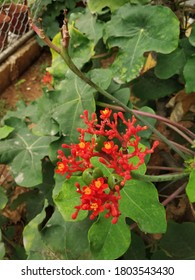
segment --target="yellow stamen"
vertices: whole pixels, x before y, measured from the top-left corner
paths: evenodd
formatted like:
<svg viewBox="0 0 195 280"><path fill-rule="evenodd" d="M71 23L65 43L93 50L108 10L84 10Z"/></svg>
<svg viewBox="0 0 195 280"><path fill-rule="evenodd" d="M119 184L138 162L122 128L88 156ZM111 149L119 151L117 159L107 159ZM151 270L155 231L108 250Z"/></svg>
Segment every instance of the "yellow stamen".
<svg viewBox="0 0 195 280"><path fill-rule="evenodd" d="M104 115L107 115L109 113L109 109L106 109L102 111Z"/></svg>
<svg viewBox="0 0 195 280"><path fill-rule="evenodd" d="M95 181L94 185L95 183L95 187L100 188L102 184L100 180L96 180L98 181Z"/></svg>
<svg viewBox="0 0 195 280"><path fill-rule="evenodd" d="M85 142L80 142L79 145L80 148L83 149L85 148Z"/></svg>
<svg viewBox="0 0 195 280"><path fill-rule="evenodd" d="M105 149L107 149L108 150L112 148L110 147L112 147L110 143L105 143L104 145Z"/></svg>
<svg viewBox="0 0 195 280"><path fill-rule="evenodd" d="M63 171L63 170L65 166L63 163L59 163L58 165L58 169L59 171Z"/></svg>
<svg viewBox="0 0 195 280"><path fill-rule="evenodd" d="M88 186L84 191L84 192L86 195L90 195L91 194L91 190Z"/></svg>
<svg viewBox="0 0 195 280"><path fill-rule="evenodd" d="M97 210L98 206L98 204L96 203L92 203L90 206L91 209L95 211Z"/></svg>

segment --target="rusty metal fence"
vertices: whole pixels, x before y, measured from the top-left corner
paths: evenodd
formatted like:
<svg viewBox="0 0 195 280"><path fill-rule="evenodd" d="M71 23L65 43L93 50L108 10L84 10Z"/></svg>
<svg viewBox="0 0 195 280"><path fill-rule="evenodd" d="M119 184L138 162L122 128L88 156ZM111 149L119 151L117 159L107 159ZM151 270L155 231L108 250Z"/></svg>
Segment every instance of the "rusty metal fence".
<svg viewBox="0 0 195 280"><path fill-rule="evenodd" d="M0 54L15 43L16 42L25 34L29 31L28 17L28 13L29 3L32 4L36 2L37 4L37 1L30 0L28 1L16 0L12 1L8 0L0 0Z"/></svg>

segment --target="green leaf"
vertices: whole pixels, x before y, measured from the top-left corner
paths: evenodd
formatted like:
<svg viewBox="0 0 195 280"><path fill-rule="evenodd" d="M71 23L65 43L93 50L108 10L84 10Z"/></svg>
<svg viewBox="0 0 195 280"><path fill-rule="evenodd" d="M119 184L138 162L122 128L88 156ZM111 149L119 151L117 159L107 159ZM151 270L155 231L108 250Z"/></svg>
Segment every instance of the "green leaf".
<svg viewBox="0 0 195 280"><path fill-rule="evenodd" d="M154 70L155 70L155 74L158 78L163 79L167 79L171 77L176 74L180 74L181 71L184 66L186 61L185 54L183 49L178 48L169 54L158 54L157 60L157 64Z"/></svg>
<svg viewBox="0 0 195 280"><path fill-rule="evenodd" d="M26 128L27 129L22 129L15 133L11 139L5 140L0 142L0 163L9 163L15 180L18 185L26 187L32 187L41 183L42 181L42 165L41 161L44 157L48 155L49 145L52 141L56 139L56 138L48 136L38 137L32 134L30 130Z"/></svg>
<svg viewBox="0 0 195 280"><path fill-rule="evenodd" d="M125 219L123 215L121 216L116 224L112 224L110 219L106 219L102 214L97 221L92 225L89 231L88 236L90 244L91 251L93 256L96 260L111 260L119 258L121 255L125 253L128 248L130 244L131 239L129 226L126 224Z"/></svg>
<svg viewBox="0 0 195 280"><path fill-rule="evenodd" d="M189 41L191 45L195 47L195 23L193 23L192 26L191 35L190 33Z"/></svg>
<svg viewBox="0 0 195 280"><path fill-rule="evenodd" d="M123 256L123 259L128 260L142 260L146 259L146 253L145 246L144 242L142 238L132 231L131 234L131 244L127 251Z"/></svg>
<svg viewBox="0 0 195 280"><path fill-rule="evenodd" d="M125 187L121 190L121 194L120 209L121 213L127 217L128 217L135 221L143 232L154 233L162 233L166 231L166 223L165 210L163 206L159 203L157 191L155 187L152 183L148 183L141 181L135 180L131 180L126 182Z"/></svg>
<svg viewBox="0 0 195 280"><path fill-rule="evenodd" d="M123 104L127 105L130 101L130 89L128 88L122 88L118 90L113 93L112 95L116 98L122 102L123 102Z"/></svg>
<svg viewBox="0 0 195 280"><path fill-rule="evenodd" d="M99 162L99 157L92 157L90 160L90 161L94 168L98 168L97 167L101 169L104 175L104 176L108 177L111 173L112 175L113 169L109 168L105 165L103 163Z"/></svg>
<svg viewBox="0 0 195 280"><path fill-rule="evenodd" d="M111 70L107 69L94 69L88 72L88 74L90 79L100 87L104 89L107 89L109 86L111 82L112 78L112 74Z"/></svg>
<svg viewBox="0 0 195 280"><path fill-rule="evenodd" d="M177 92L183 88L178 82L178 81L172 78L165 80L158 79L153 73L152 71L149 71L137 79L135 81L132 87L132 91L135 95L141 99L150 100L155 100L163 97L168 96L176 92Z"/></svg>
<svg viewBox="0 0 195 280"><path fill-rule="evenodd" d="M184 78L186 82L185 86L186 92L186 93L190 93L195 91L195 81L194 77L195 67L195 56L192 56L192 57L188 59L186 64L184 68L183 75L184 73Z"/></svg>
<svg viewBox="0 0 195 280"><path fill-rule="evenodd" d="M82 220L87 217L88 213L88 211L80 211L78 215L77 219L73 220L72 215L76 210L75 211L75 206L81 205L80 194L77 193L75 183L80 183L81 187L85 185L85 184L80 176L72 176L72 177L64 182L60 191L57 195L54 196L54 201L58 209L65 221L78 221Z"/></svg>
<svg viewBox="0 0 195 280"><path fill-rule="evenodd" d="M69 19L70 23L73 16L74 19L76 28L82 33L86 35L89 40L94 41L95 46L99 40L102 36L103 32L104 23L97 19L97 16L92 14L86 7L84 13L71 14L70 21Z"/></svg>
<svg viewBox="0 0 195 280"><path fill-rule="evenodd" d="M36 217L25 227L23 237L24 235L24 242L25 248L28 254L28 260L66 260L87 259L91 259L91 255L89 247L89 243L87 237L87 233L92 222L88 219L83 220L85 221L75 223L69 222L65 222L59 212L56 209L52 216L47 222L43 228L41 228L41 225L46 213L44 209L41 214Z"/></svg>
<svg viewBox="0 0 195 280"><path fill-rule="evenodd" d="M45 119L48 127L48 131L46 130L45 132L52 134L57 132L57 128L56 124L58 124L60 133L61 133L65 136L65 142L69 144L78 142L79 134L77 130L78 127L84 127L85 125L83 121L79 116L83 114L84 110L88 110L89 115L95 111L95 102L93 93L96 91L93 89L74 74L69 75L69 80L66 80L61 83L61 90L53 91L46 93L38 102L37 111L39 115L39 122L37 123L39 132L44 133Z"/></svg>
<svg viewBox="0 0 195 280"><path fill-rule="evenodd" d="M33 126L32 130L33 134L37 135L38 136L52 136L56 135L59 131L59 127L58 123L53 120L50 116L46 115L44 119L43 117L40 123L39 121L35 126Z"/></svg>
<svg viewBox="0 0 195 280"><path fill-rule="evenodd" d="M186 187L186 192L189 199L191 203L195 202L195 169L193 169L190 174L188 183Z"/></svg>
<svg viewBox="0 0 195 280"><path fill-rule="evenodd" d="M5 125L2 127L0 127L0 139L3 139L7 137L14 129L15 128Z"/></svg>
<svg viewBox="0 0 195 280"><path fill-rule="evenodd" d="M114 11L125 4L126 3L131 2L128 0L101 0L95 1L97 0L88 0L88 7L91 11L93 13L101 13L103 8L108 7L109 7L112 12Z"/></svg>
<svg viewBox="0 0 195 280"><path fill-rule="evenodd" d="M5 251L5 247L3 242L1 242L2 239L1 234L1 230L0 233L0 260L3 260L6 252Z"/></svg>
<svg viewBox="0 0 195 280"><path fill-rule="evenodd" d="M115 61L111 67L114 75L114 80L120 83L129 82L138 76L144 64L145 59L143 55L148 51L155 51L161 53L170 53L177 48L179 36L179 21L173 12L168 8L161 6L132 6L127 4L122 7L114 14L112 16L111 20L106 24L104 40L105 40L110 48L117 46L119 47L119 51ZM167 17L169 20L167 23Z"/></svg>
<svg viewBox="0 0 195 280"><path fill-rule="evenodd" d="M70 33L69 54L71 58L78 68L81 68L84 64L90 60L90 59L94 54L94 42L91 41L78 30L71 25L69 28ZM55 51L51 50L52 54L52 66L47 68L47 69L51 74L54 78L60 79L64 79L68 74L71 71L64 61L62 57L57 53ZM61 33L58 33L54 38L52 42L59 47L61 47Z"/></svg>
<svg viewBox="0 0 195 280"><path fill-rule="evenodd" d="M164 253L168 256L168 259L177 260L195 260L195 241L194 237L195 233L195 223L185 222L181 224L178 224L172 221L169 221L167 231L166 233L160 241L159 246Z"/></svg>
<svg viewBox="0 0 195 280"><path fill-rule="evenodd" d="M61 259L74 260L80 259L83 260L87 259L91 259L91 254L90 250L89 243L87 236L88 231L92 223L88 218L80 222L75 223L71 222L65 222L59 212L55 211L51 218L48 222L44 228L41 233L42 239L45 245Z"/></svg>
<svg viewBox="0 0 195 280"><path fill-rule="evenodd" d="M144 130L140 132L139 131L139 135L142 139L143 138L149 139L152 134L152 131L148 128L149 129ZM145 106L139 109L139 110L143 112L149 113L155 115L155 111L152 108ZM156 121L156 119L154 118L149 117L145 116L144 116L144 120L146 120L151 126L155 127ZM142 126L146 125L143 122L139 121L136 122Z"/></svg>
<svg viewBox="0 0 195 280"><path fill-rule="evenodd" d="M5 192L4 188L0 186L0 210L4 208L6 205L8 201L8 199L5 193Z"/></svg>
<svg viewBox="0 0 195 280"><path fill-rule="evenodd" d="M39 214L25 226L23 233L23 241L26 252L28 256L28 259L40 259L38 260L48 259L49 255L51 260L54 256L50 250L47 250L46 246L44 246L44 244L41 238L41 233L40 235L39 227L44 219L46 214L45 209L47 205L45 205L44 210Z"/></svg>

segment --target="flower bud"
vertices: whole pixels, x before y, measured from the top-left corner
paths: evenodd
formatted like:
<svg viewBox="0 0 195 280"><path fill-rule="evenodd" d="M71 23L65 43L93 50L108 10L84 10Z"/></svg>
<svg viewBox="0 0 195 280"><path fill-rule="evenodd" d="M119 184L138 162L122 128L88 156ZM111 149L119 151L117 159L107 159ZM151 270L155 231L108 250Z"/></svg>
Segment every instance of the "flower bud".
<svg viewBox="0 0 195 280"><path fill-rule="evenodd" d="M103 176L103 174L100 168L96 168L92 169L93 168L88 168L83 172L82 177L83 181L88 185L91 184L92 181Z"/></svg>
<svg viewBox="0 0 195 280"><path fill-rule="evenodd" d="M111 190L115 190L115 186L117 185L121 188L120 189L122 188L121 183L123 179L120 175L113 173L109 175L108 178L108 183L109 187Z"/></svg>

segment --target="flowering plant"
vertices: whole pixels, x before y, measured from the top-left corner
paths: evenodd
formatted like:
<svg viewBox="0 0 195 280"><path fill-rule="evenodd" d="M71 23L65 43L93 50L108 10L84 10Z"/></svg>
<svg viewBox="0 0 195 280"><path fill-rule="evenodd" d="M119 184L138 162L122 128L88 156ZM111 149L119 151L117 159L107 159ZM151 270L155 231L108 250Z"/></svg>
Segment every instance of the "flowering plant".
<svg viewBox="0 0 195 280"><path fill-rule="evenodd" d="M94 112L90 121L87 110L84 111L84 115L81 116L86 124L87 128L78 128L79 133L80 132L79 143L70 145L62 144L62 148L70 150L70 155L66 156L62 150L58 150L58 159L56 172L62 175L66 175L66 179L70 179L73 174L79 172L83 173L83 179L86 184L81 188L79 183L75 183L76 190L81 196L81 205L75 206L76 211L72 216L73 220L76 218L80 210L84 210L93 211L89 219L93 219L106 209L107 211L105 218L112 216L112 223L115 224L121 214L119 210L120 190L125 184L127 180L132 179L131 171L137 170L140 165L144 164L144 159L146 155L152 153L159 142L155 141L151 149L145 147L145 149L139 147L140 139L139 132L148 128L145 126L135 125L136 120L133 115L131 122L130 119L126 120L122 112L114 113L113 116L113 120L111 120L112 111L107 108L100 111L100 124L97 123L97 118ZM98 157L101 163L111 170L112 173L108 177L104 175L102 170L95 168L91 162L92 157ZM118 126L120 119L125 126L125 132L119 133ZM87 134L91 135L90 141L86 141ZM138 161L136 163L131 160L137 156ZM115 144L117 139L119 144Z"/></svg>
<svg viewBox="0 0 195 280"><path fill-rule="evenodd" d="M4 118L0 130L0 163L8 164L15 182L24 191L13 201L12 208L22 204L24 215L21 219L22 231L20 240L25 241L19 245L25 259L136 259L174 258L185 259L193 257L195 251L191 243L194 233L194 223L185 225L167 222L166 206L176 201L185 195L185 200L192 204L195 200L194 183L195 174L194 165L194 133L182 125L155 113L160 98L174 94L183 87L186 79L185 91L190 92L195 90L192 76L194 64L193 47L195 34L192 27L192 35L188 38L180 38L179 29L180 22L170 8L147 1L129 1L134 3L123 3L128 1L106 1L87 1L86 5L77 1L63 1L45 1L61 7L66 3L66 11L61 30L51 41L51 35L44 31L44 19L36 20L30 13L30 26L45 43L50 47L52 55L52 64L41 83L49 85L43 89L43 96L29 104L19 103L16 111L8 112ZM15 236L10 238L10 223L0 219L2 238L10 253L10 245L18 251L18 244L13 243ZM10 212L3 208L8 203L4 190L0 186L0 210L7 216ZM171 128L185 140L185 145L179 144L176 137L167 132ZM157 121L169 127L165 131L156 126ZM0 257L6 255L0 238ZM188 238L182 243L180 238L188 233ZM150 65L154 55L156 65ZM56 10L50 7L45 11L48 19L48 10ZM182 57L181 64L171 62L178 62L178 57ZM52 23L48 30L54 32ZM183 255L184 247L187 251ZM173 160L178 160L176 165Z"/></svg>

